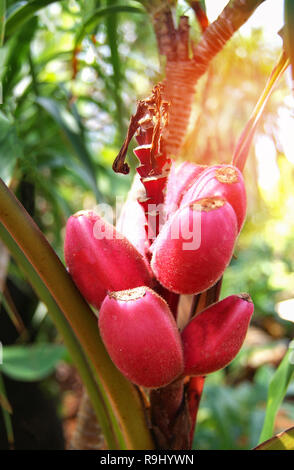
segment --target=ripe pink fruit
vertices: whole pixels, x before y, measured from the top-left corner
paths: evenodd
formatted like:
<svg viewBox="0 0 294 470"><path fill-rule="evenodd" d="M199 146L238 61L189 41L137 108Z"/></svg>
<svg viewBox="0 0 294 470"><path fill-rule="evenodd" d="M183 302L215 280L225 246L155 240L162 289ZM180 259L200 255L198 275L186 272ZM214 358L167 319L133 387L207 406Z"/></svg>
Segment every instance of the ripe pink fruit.
<svg viewBox="0 0 294 470"><path fill-rule="evenodd" d="M231 165L217 165L206 168L199 177L183 197L181 204L183 206L192 202L200 198L209 197L220 197L229 202L235 211L238 223L238 230L240 231L244 222L246 215L247 202L246 199L246 192L242 174L239 169Z"/></svg>
<svg viewBox="0 0 294 470"><path fill-rule="evenodd" d="M173 292L181 294L197 294L211 287L222 275L230 261L232 255L237 234L237 222L235 213L230 204L221 198L203 198L178 210L165 224L152 246L152 257L151 266L156 277L162 285Z"/></svg>
<svg viewBox="0 0 294 470"><path fill-rule="evenodd" d="M105 299L101 307L99 318L99 327L103 341L112 360L119 370L131 381L138 385L153 388L158 388L166 385L179 376L183 371L183 356L181 340L175 321L166 303L160 296L146 286L134 289L111 293Z"/></svg>
<svg viewBox="0 0 294 470"><path fill-rule="evenodd" d="M165 203L165 208L166 218L167 218L178 209L183 196L203 171L205 170L206 166L199 165L189 162L183 162L180 166L176 166L175 162L173 162L171 168L170 173L168 177L166 191Z"/></svg>
<svg viewBox="0 0 294 470"><path fill-rule="evenodd" d="M203 311L192 319L184 329L182 333L182 337L184 352L185 370L184 375L197 375L201 376L223 368L230 363L239 351L244 341L254 308L251 298L246 294L230 296L221 301L214 304Z"/></svg>
<svg viewBox="0 0 294 470"><path fill-rule="evenodd" d="M152 286L152 279L149 267L142 256L128 240L118 232L113 226L91 211L81 211L69 218L66 228L65 247L65 259L69 272L77 286L87 301L98 309L106 295L107 291L111 291L131 288L143 285Z"/></svg>

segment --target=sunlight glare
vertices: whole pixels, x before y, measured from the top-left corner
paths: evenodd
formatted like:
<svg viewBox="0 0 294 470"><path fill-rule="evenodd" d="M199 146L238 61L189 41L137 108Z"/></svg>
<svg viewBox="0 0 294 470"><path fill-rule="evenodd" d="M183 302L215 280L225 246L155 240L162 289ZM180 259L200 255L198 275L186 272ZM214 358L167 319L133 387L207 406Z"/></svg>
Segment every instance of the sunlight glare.
<svg viewBox="0 0 294 470"><path fill-rule="evenodd" d="M258 174L258 183L261 189L267 191L271 191L277 184L279 180L280 176L280 172L277 164L276 157L276 150L275 145L273 141L269 136L263 135L259 135L256 140L255 147L255 151L258 167L257 166Z"/></svg>
<svg viewBox="0 0 294 470"><path fill-rule="evenodd" d="M250 36L252 29L262 28L264 32L265 40L275 46L282 46L282 40L278 34L279 30L283 27L284 22L283 1L281 0L268 0L259 6L250 18L240 29L240 34L246 36ZM228 2L227 0L222 0L218 1L212 0L206 0L207 15L210 22L214 21L219 15Z"/></svg>
<svg viewBox="0 0 294 470"><path fill-rule="evenodd" d="M292 111L285 107L280 107L278 111L278 125L279 127L278 136L285 156L290 163L294 164L294 117Z"/></svg>
<svg viewBox="0 0 294 470"><path fill-rule="evenodd" d="M294 298L286 300L280 302L276 304L275 308L280 318L281 318L288 321L294 322Z"/></svg>

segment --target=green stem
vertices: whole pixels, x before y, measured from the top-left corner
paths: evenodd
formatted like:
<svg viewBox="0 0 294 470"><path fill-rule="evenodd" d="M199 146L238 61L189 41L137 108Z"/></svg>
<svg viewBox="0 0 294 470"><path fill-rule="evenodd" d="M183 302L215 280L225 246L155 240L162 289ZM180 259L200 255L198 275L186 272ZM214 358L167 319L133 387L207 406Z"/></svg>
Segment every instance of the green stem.
<svg viewBox="0 0 294 470"><path fill-rule="evenodd" d="M7 437L9 448L12 449L14 448L14 435L11 417L10 415L11 413L3 406L2 405L2 410L5 428L6 430ZM1 372L0 374L0 394L4 397L6 398L6 392L4 383Z"/></svg>
<svg viewBox="0 0 294 470"><path fill-rule="evenodd" d="M107 409L92 372L78 341L66 319L44 284L23 253L13 239L9 234L2 224L0 224L0 237L10 251L15 260L30 282L36 293L40 299L47 307L49 313L59 331L62 335L66 346L86 388L92 404L104 434L105 438L110 449L119 449L111 423Z"/></svg>
<svg viewBox="0 0 294 470"><path fill-rule="evenodd" d="M71 279L68 273L40 230L2 180L0 180L0 220L13 237L41 278L72 327L83 348L91 361L96 372L107 394L119 421L125 438L127 447L131 449L154 449L154 444L146 422L144 411L140 398L136 389L116 368L109 357L101 339L97 325L97 321L91 310Z"/></svg>
<svg viewBox="0 0 294 470"><path fill-rule="evenodd" d="M17 331L19 335L22 339L27 338L28 338L28 332L25 327L19 314L12 308L10 304L7 300L5 296L1 291L0 294L0 305L2 304L9 318ZM1 226L0 228L0 238L1 236Z"/></svg>
<svg viewBox="0 0 294 470"><path fill-rule="evenodd" d="M0 47L2 47L4 42L5 29L5 25L6 19L5 21L6 7L6 0L0 0Z"/></svg>

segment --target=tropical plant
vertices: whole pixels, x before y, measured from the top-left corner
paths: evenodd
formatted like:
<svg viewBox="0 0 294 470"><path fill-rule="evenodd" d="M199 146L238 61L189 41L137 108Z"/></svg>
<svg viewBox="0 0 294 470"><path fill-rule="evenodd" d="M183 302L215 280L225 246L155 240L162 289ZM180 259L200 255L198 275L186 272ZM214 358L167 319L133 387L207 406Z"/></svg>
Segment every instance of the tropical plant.
<svg viewBox="0 0 294 470"><path fill-rule="evenodd" d="M223 90L225 71L216 69L213 59L218 53L229 54L223 47L264 0L231 0L217 19L209 25L203 1L180 2L164 0L119 2L114 0L63 2L43 1L17 2L1 0L0 5L1 76L3 102L0 115L1 165L0 206L0 236L3 242L4 279L8 273L15 285L23 283L22 272L55 323L73 363L78 370L109 449L189 449L192 445L197 415L206 375L224 368L235 358L243 343L253 311L253 303L248 294L229 295L220 301L222 278L229 264L246 215L246 193L243 172L257 127L263 122L265 107L277 82L293 59L293 14L291 2L285 1L284 47L253 110L244 109L237 132L244 128L234 149L229 135L219 157L205 139L209 117L207 101L211 89ZM2 297L4 307L21 335L21 345L4 346L2 372L9 377L33 381L48 376L65 352L64 346L39 342L29 347L23 345L33 341L33 333L27 332L4 287ZM271 438L275 416L293 376L292 345L270 382L267 410L261 440ZM128 192L137 160L127 153L134 135L139 145L134 151L139 163L134 181L115 227L104 219L93 207L97 202L114 204L116 195ZM9 442L13 445L12 409L0 375L0 398ZM156 46L153 38L144 58L132 51L143 49L146 35L152 35L148 15L153 26L161 63L161 73L155 71ZM293 430L262 446L283 446L293 448ZM189 295L190 306L183 314L180 301ZM153 86L150 96L143 98L149 83L145 78L149 75ZM136 98L140 98L128 126L127 119ZM64 261L68 269L63 264L62 242L66 218ZM86 432L85 420L79 428L81 439ZM201 226L201 239L195 239L195 228ZM9 264L8 250L19 268ZM197 109L199 114L191 125L191 113ZM195 85L201 92L195 106ZM199 158L195 160L196 142L199 147ZM143 83L135 80L136 74L143 78ZM250 100L253 106L259 92ZM269 108L268 117L276 111Z"/></svg>

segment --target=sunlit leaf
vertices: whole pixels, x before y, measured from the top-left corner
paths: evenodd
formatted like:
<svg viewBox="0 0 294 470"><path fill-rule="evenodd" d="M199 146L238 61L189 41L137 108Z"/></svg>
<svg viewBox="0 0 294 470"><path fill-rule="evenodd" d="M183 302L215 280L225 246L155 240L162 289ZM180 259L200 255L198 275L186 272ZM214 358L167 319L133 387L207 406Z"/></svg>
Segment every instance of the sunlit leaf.
<svg viewBox="0 0 294 470"><path fill-rule="evenodd" d="M21 74L23 65L28 61L28 56L30 49L30 44L33 38L38 25L37 18L33 17L26 23L25 27L21 28L20 31L16 31L12 38L6 43L7 49L6 62L2 78L3 82L3 101L5 101L13 91L16 84L23 78Z"/></svg>
<svg viewBox="0 0 294 470"><path fill-rule="evenodd" d="M56 3L56 0L32 0L34 1L20 2L18 8L15 8L8 17L6 23L6 36L10 36L16 32L19 28L39 10L43 8L52 3Z"/></svg>
<svg viewBox="0 0 294 470"><path fill-rule="evenodd" d="M135 7L133 2L128 2L130 3L125 2L124 4L114 5L98 8L82 25L78 34L76 38L76 44L80 43L85 35L92 32L93 30L102 19L106 15L117 13L121 13L123 12L137 14L143 14L146 12L142 7L136 6Z"/></svg>
<svg viewBox="0 0 294 470"><path fill-rule="evenodd" d="M294 450L294 427L278 434L272 438L264 442L258 446L255 450L272 450L270 451L279 450Z"/></svg>
<svg viewBox="0 0 294 470"><path fill-rule="evenodd" d="M274 68L258 101L242 133L237 143L232 160L233 164L243 171L249 152L252 141L259 122L268 101L276 84L290 63L287 56L284 52L280 58L277 64Z"/></svg>
<svg viewBox="0 0 294 470"><path fill-rule="evenodd" d="M293 343L290 343L289 349L283 359L275 373L271 381L269 386L267 403L266 408L266 413L263 428L261 433L259 442L262 442L270 438L273 434L275 419L276 415L285 396L290 382L294 372L293 349Z"/></svg>
<svg viewBox="0 0 294 470"><path fill-rule="evenodd" d="M30 346L3 346L3 363L1 367L2 372L13 379L23 381L36 381L41 380L50 375L54 370L57 363L65 354L65 347L61 345L47 344L38 344Z"/></svg>

